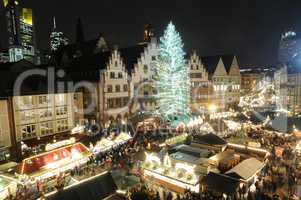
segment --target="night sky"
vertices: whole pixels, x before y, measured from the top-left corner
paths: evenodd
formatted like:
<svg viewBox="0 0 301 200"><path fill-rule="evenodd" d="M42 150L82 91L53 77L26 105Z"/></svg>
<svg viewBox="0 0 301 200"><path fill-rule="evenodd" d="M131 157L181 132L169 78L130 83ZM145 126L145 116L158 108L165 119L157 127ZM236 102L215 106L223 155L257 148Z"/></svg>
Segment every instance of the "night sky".
<svg viewBox="0 0 301 200"><path fill-rule="evenodd" d="M77 17L81 17L84 27L85 39L92 39L102 32L109 44L117 44L121 46L133 45L142 40L143 28L145 23L149 22L153 25L156 35L160 36L168 22L172 20L182 36L187 54L195 49L200 55L209 55L234 53L239 55L241 66L254 65L272 65L276 64L277 58L277 50L281 32L292 27L301 36L301 0L187 0L151 0L147 1L143 0L84 0L80 1L76 0L23 0L24 7L32 7L34 10L38 46L41 50L49 48L49 35L52 28L52 18L56 15L58 30L63 31L73 42L75 35L75 26ZM6 46L7 38L5 30L5 26L3 5L1 1L0 13L0 39L2 46Z"/></svg>

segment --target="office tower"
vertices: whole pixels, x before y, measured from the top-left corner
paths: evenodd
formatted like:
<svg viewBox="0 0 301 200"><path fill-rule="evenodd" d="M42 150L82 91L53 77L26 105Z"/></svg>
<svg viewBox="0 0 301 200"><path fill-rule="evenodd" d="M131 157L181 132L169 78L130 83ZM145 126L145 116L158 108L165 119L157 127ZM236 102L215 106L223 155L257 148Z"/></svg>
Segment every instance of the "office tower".
<svg viewBox="0 0 301 200"><path fill-rule="evenodd" d="M18 0L4 0L5 13L6 17L8 35L8 39L10 59L11 62L16 62L23 58L28 60L32 62L36 62L36 49L33 18L33 14L32 9L28 8L21 8Z"/></svg>
<svg viewBox="0 0 301 200"><path fill-rule="evenodd" d="M281 39L279 44L278 61L281 63L288 63L292 62L293 58L297 55L297 46L296 33L293 31L288 31L281 35Z"/></svg>
<svg viewBox="0 0 301 200"><path fill-rule="evenodd" d="M56 21L54 17L53 20L53 29L50 35L50 47L51 51L56 51L60 46L64 46L68 44L68 38L63 34L65 33L57 31L56 25Z"/></svg>

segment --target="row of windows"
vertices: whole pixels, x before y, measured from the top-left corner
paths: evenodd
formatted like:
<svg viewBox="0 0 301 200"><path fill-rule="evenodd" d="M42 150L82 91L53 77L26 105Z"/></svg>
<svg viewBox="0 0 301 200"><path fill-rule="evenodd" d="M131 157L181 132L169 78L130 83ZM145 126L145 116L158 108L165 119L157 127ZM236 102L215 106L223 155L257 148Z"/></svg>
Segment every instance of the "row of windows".
<svg viewBox="0 0 301 200"><path fill-rule="evenodd" d="M108 85L107 87L107 91L108 93L112 93L113 91L113 86L112 85ZM115 85L115 92L122 92L121 90L121 86L119 85ZM123 92L126 92L128 91L128 86L129 85L125 84L123 86Z"/></svg>
<svg viewBox="0 0 301 200"><path fill-rule="evenodd" d="M48 108L49 109L41 109L35 110L21 111L20 114L20 123L27 123L33 121L35 121L36 117L39 117L39 121L44 121L49 120L53 118L53 110ZM55 109L56 117L65 117L66 114L67 116L67 107L65 106L63 107L58 107Z"/></svg>
<svg viewBox="0 0 301 200"><path fill-rule="evenodd" d="M214 91L226 91L228 89L229 92L238 90L240 89L240 85L232 85L229 87L226 85L214 85Z"/></svg>
<svg viewBox="0 0 301 200"><path fill-rule="evenodd" d="M35 102L38 102L36 103L38 107L51 107L53 103L52 99L50 95L40 95L38 96L27 96L17 97L16 100L17 107L20 109L31 109L35 106ZM67 105L67 101L66 96L65 94L56 94L54 99L55 103L56 106L60 106Z"/></svg>
<svg viewBox="0 0 301 200"><path fill-rule="evenodd" d="M60 132L67 131L69 128L67 119L63 119L61 120L45 122L38 124L32 124L21 126L21 133L22 139L28 139L32 138L37 137L39 130L40 135L43 136L52 134Z"/></svg>
<svg viewBox="0 0 301 200"><path fill-rule="evenodd" d="M123 73L122 72L118 72L117 75L118 76L115 76L115 72L110 72L110 79L117 79L115 78L122 79L123 77Z"/></svg>
<svg viewBox="0 0 301 200"><path fill-rule="evenodd" d="M202 78L202 76L203 78L202 73L191 73L190 76L190 78Z"/></svg>
<svg viewBox="0 0 301 200"><path fill-rule="evenodd" d="M232 78L219 77L215 77L214 79L213 77L213 81L218 82L229 82L230 83L234 81L238 81L241 79L237 78L234 78L236 79Z"/></svg>
<svg viewBox="0 0 301 200"><path fill-rule="evenodd" d="M190 68L192 70L196 69L197 70L202 69L198 66L200 65L191 65Z"/></svg>
<svg viewBox="0 0 301 200"><path fill-rule="evenodd" d="M109 98L107 101L107 107L108 109L121 108L126 106L127 104L128 106L129 101L129 97L120 97L118 98Z"/></svg>

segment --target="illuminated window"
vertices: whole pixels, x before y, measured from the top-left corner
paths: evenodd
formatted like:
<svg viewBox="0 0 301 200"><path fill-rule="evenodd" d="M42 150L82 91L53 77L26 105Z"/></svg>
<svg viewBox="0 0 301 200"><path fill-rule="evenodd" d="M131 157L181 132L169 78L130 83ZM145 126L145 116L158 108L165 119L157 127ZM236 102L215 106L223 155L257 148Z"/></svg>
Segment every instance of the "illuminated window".
<svg viewBox="0 0 301 200"><path fill-rule="evenodd" d="M29 109L33 107L33 100L32 96L21 96L23 97L19 97L17 103L18 103L18 107L21 109Z"/></svg>
<svg viewBox="0 0 301 200"><path fill-rule="evenodd" d="M66 99L65 96L66 98L65 94L56 94L55 97L55 101L56 105L66 105L67 101L66 103Z"/></svg>

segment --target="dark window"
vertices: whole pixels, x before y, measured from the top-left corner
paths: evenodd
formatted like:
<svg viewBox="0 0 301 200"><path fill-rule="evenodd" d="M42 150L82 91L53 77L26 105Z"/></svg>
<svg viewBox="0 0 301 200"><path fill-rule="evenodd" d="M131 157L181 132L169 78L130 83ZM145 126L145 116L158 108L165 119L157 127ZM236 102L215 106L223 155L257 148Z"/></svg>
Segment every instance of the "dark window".
<svg viewBox="0 0 301 200"><path fill-rule="evenodd" d="M112 85L108 85L107 87L107 91L108 93L112 93L113 92L112 89Z"/></svg>
<svg viewBox="0 0 301 200"><path fill-rule="evenodd" d="M116 107L120 108L121 106L122 108L122 104L120 103L122 103L122 99L120 98L116 98Z"/></svg>
<svg viewBox="0 0 301 200"><path fill-rule="evenodd" d="M146 65L144 65L144 73L147 73L148 71L148 66Z"/></svg>
<svg viewBox="0 0 301 200"><path fill-rule="evenodd" d="M124 77L122 76L122 72L119 72L118 74L118 78L122 79L120 78Z"/></svg>
<svg viewBox="0 0 301 200"><path fill-rule="evenodd" d="M113 99L108 99L108 106L109 110L111 108L113 108L114 104Z"/></svg>
<svg viewBox="0 0 301 200"><path fill-rule="evenodd" d="M156 60L156 56L152 56L152 61L155 61Z"/></svg>
<svg viewBox="0 0 301 200"><path fill-rule="evenodd" d="M120 92L120 85L116 85L115 88L115 92Z"/></svg>
<svg viewBox="0 0 301 200"><path fill-rule="evenodd" d="M128 91L128 86L129 85L125 84L123 86L123 91L126 92Z"/></svg>
<svg viewBox="0 0 301 200"><path fill-rule="evenodd" d="M115 78L115 73L114 72L110 72L110 78L113 79Z"/></svg>

